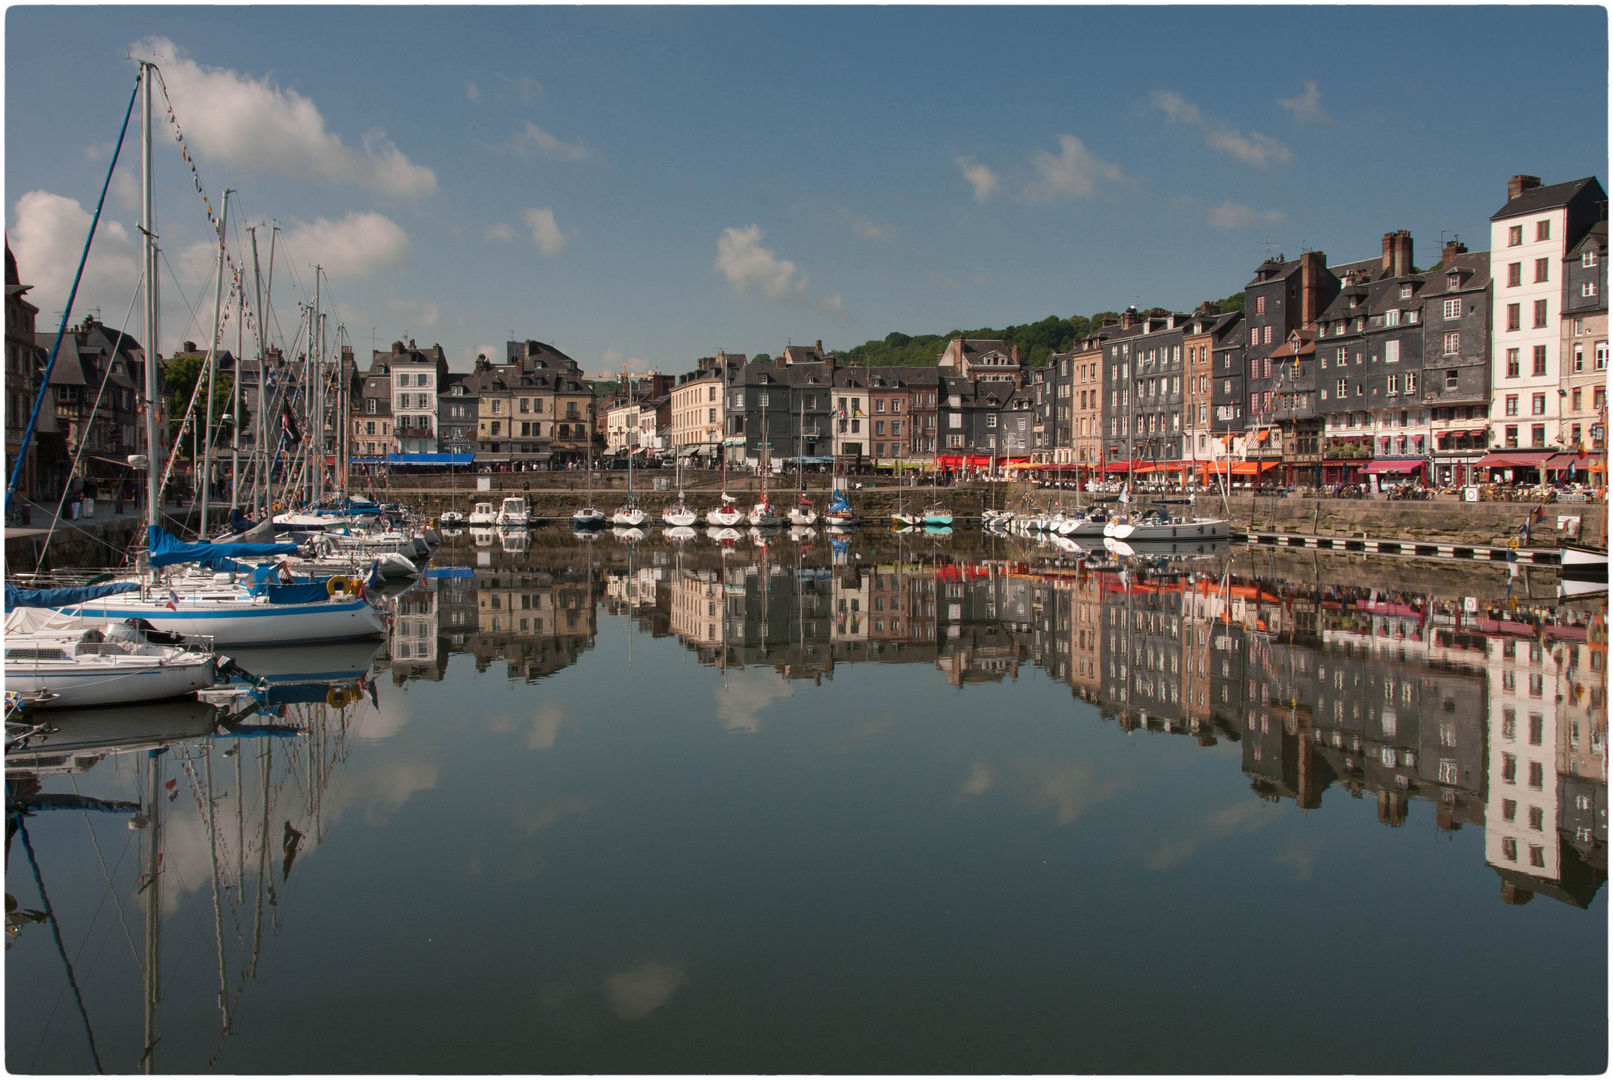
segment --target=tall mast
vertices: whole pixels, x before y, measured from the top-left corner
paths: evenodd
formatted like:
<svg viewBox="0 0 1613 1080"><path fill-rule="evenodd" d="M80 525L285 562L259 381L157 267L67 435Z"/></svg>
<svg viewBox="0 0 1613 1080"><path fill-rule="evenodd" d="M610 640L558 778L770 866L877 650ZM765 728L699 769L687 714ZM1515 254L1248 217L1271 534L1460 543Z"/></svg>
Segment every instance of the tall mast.
<svg viewBox="0 0 1613 1080"><path fill-rule="evenodd" d="M206 363L207 401L206 413L207 421L203 431L203 458L201 482L201 512L199 534L204 539L208 533L209 497L211 485L211 451L213 439L213 394L218 342L223 307L225 256L225 226L231 189L225 188L218 228L218 252L216 269L215 310Z"/></svg>
<svg viewBox="0 0 1613 1080"><path fill-rule="evenodd" d="M311 499L318 499L323 493L324 465L324 414L323 357L324 333L321 309L321 266L315 265L315 292L314 305L310 327L309 360L313 378L309 399L311 413L310 426L314 432L311 448Z"/></svg>
<svg viewBox="0 0 1613 1080"><path fill-rule="evenodd" d="M238 284L231 287L236 296L237 314L237 340L231 390L232 414L231 471L231 501L232 519L239 504L240 408L241 383L244 366L243 356L244 340L244 292Z"/></svg>
<svg viewBox="0 0 1613 1080"><path fill-rule="evenodd" d="M255 296L254 309L257 314L256 326L258 362L257 367L257 405L253 449L254 463L252 504L255 510L260 504L267 505L262 494L267 490L265 476L269 459L267 446L266 387L266 318L263 303L263 280L259 264L256 230L255 226L248 230L251 237Z"/></svg>
<svg viewBox="0 0 1613 1080"><path fill-rule="evenodd" d="M147 1075L155 1072L156 1021L157 1005L160 989L160 855L161 771L162 751L148 751L145 763L147 777L146 812L148 816L145 884L144 971L144 1040L142 1066Z"/></svg>
<svg viewBox="0 0 1613 1080"><path fill-rule="evenodd" d="M160 443L158 439L157 422L160 405L157 387L157 341L158 323L151 124L152 107L151 82L154 65L142 61L142 238L145 280L144 340L145 344L144 382L145 386L145 437L147 456L147 514L149 527L158 525L158 500Z"/></svg>

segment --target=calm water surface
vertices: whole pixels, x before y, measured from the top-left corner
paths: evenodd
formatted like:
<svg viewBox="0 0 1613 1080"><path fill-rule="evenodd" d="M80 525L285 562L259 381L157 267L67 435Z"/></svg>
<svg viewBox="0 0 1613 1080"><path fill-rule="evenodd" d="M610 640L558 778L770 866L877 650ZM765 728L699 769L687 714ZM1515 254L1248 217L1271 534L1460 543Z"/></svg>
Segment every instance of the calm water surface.
<svg viewBox="0 0 1613 1080"><path fill-rule="evenodd" d="M536 532L530 542L450 539L429 578L403 593L386 643L240 655L275 681L272 700L235 717L198 704L65 717L52 741L8 762L6 1064L12 1072L346 1072L1589 1072L1607 1066L1605 610L1586 607L1560 630L1484 621L1509 586L1499 573L1238 553L1165 572L1064 567L977 537L720 547L703 538L682 548ZM1549 593L1550 583L1518 580L1512 598Z"/></svg>

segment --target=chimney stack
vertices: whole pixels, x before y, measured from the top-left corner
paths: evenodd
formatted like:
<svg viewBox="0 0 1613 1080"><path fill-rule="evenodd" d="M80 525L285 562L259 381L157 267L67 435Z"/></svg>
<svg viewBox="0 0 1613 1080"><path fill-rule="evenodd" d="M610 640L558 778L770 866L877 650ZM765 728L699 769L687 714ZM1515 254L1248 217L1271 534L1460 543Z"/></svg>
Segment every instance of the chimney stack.
<svg viewBox="0 0 1613 1080"><path fill-rule="evenodd" d="M1393 270L1395 233L1384 233L1382 239L1380 278L1394 277Z"/></svg>
<svg viewBox="0 0 1613 1080"><path fill-rule="evenodd" d="M1136 325L1138 317L1137 309L1133 306L1128 308L1122 313L1121 324L1123 329L1129 329Z"/></svg>
<svg viewBox="0 0 1613 1080"><path fill-rule="evenodd" d="M1396 262L1395 277L1408 275L1414 272L1413 249L1413 243L1411 235L1408 230L1402 230L1396 231Z"/></svg>
<svg viewBox="0 0 1613 1080"><path fill-rule="evenodd" d="M1508 184L1508 201L1515 199L1524 192L1541 186L1540 177L1520 174L1510 177Z"/></svg>
<svg viewBox="0 0 1613 1080"><path fill-rule="evenodd" d="M1312 250L1301 254L1300 328L1314 328L1325 305L1324 289L1325 279L1329 277L1324 253Z"/></svg>
<svg viewBox="0 0 1613 1080"><path fill-rule="evenodd" d="M1442 263L1448 270L1455 257L1468 251L1467 247L1459 242L1458 238L1454 238L1445 244L1442 253Z"/></svg>
<svg viewBox="0 0 1613 1080"><path fill-rule="evenodd" d="M1020 361L1019 347L1016 343L1011 346L1011 358L1014 363L1018 364Z"/></svg>
<svg viewBox="0 0 1613 1080"><path fill-rule="evenodd" d="M821 338L816 340L815 350L818 356L821 358L823 354L823 346Z"/></svg>

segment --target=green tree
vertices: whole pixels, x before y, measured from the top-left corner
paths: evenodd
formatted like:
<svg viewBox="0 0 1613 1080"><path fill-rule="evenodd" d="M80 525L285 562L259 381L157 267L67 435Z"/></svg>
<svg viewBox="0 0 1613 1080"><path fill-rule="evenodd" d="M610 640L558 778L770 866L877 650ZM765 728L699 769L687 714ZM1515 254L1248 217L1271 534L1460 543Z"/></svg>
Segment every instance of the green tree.
<svg viewBox="0 0 1613 1080"><path fill-rule="evenodd" d="M173 356L163 366L164 395L170 420L170 441L177 435L197 384L205 371L206 355L199 353L181 353ZM222 417L231 413L233 381L230 373L215 371L213 381L213 413L214 427L211 441L215 448L230 442L228 425L220 423ZM179 446L181 452L188 454L199 444L195 440L196 433L207 423L207 404L204 396L198 395L196 403L197 414Z"/></svg>
<svg viewBox="0 0 1613 1080"><path fill-rule="evenodd" d="M1220 301L1220 310L1224 313L1236 311L1241 313L1245 311L1245 295L1242 290Z"/></svg>

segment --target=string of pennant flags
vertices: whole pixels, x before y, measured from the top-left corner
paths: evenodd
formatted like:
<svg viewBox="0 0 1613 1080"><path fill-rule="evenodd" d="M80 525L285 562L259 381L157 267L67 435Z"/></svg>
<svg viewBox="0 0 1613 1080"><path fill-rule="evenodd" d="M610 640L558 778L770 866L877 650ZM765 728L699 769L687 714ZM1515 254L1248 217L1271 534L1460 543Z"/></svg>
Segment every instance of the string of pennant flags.
<svg viewBox="0 0 1613 1080"><path fill-rule="evenodd" d="M237 298L245 327L256 337L263 337L263 329L255 311L248 302L243 285L243 272L236 265L225 243L222 229L200 177L193 155L189 148L160 70L153 65L150 69L156 76L163 97L167 122L173 129L175 139L178 144L181 158L189 168L194 189L201 201L218 243L224 252L225 263L231 279L232 291ZM218 327L220 339L230 319L229 310L226 306Z"/></svg>

